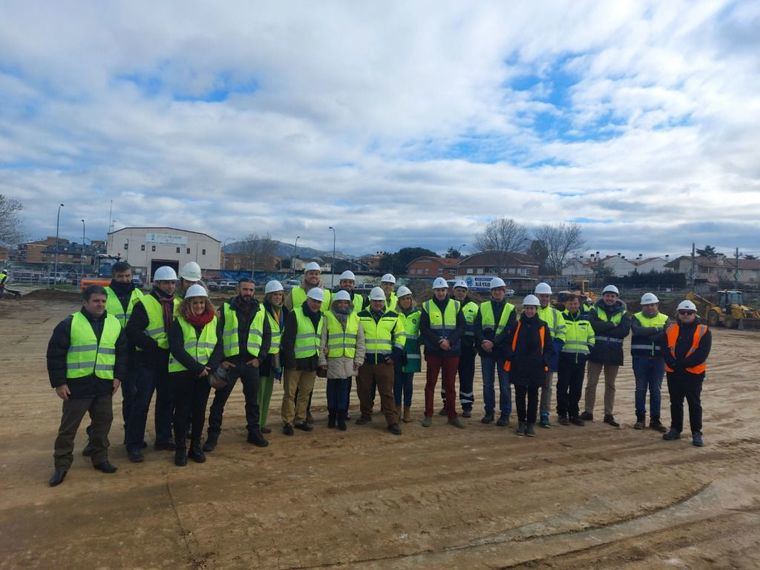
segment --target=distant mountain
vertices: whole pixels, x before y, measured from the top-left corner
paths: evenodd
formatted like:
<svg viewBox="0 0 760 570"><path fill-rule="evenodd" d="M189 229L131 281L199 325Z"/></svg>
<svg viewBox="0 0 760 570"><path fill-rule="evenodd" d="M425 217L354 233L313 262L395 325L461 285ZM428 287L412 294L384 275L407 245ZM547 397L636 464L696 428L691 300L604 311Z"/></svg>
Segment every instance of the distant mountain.
<svg viewBox="0 0 760 570"><path fill-rule="evenodd" d="M296 254L301 259L310 259L318 257L326 261L332 259L332 250L328 251L323 251L299 245ZM284 243L274 239L277 245L275 252L275 256L282 258L290 258L294 253L294 248L293 244ZM231 242L223 247L223 251L227 253L238 253L242 250L243 246L242 242ZM336 258L340 259L348 257L340 252L336 250Z"/></svg>

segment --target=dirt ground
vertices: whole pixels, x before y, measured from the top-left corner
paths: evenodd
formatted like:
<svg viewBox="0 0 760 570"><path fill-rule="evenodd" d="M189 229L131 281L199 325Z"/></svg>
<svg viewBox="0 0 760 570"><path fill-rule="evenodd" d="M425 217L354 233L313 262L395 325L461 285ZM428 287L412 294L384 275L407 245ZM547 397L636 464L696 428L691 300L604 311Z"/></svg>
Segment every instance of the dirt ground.
<svg viewBox="0 0 760 570"><path fill-rule="evenodd" d="M511 429L481 425L480 373L476 379L476 412L465 430L455 430L436 415L432 429L408 424L400 438L386 433L379 415L371 428L351 425L346 433L326 429L324 384L315 391L316 430L289 438L274 430L269 448L259 450L245 443L243 399L239 388L229 400L221 443L205 464L175 468L172 453L147 451L145 464L129 464L124 453L121 420L113 422L111 459L120 469L116 475L100 474L80 454L84 440L81 428L73 467L63 485L49 489L46 481L52 471L52 447L60 416L60 402L50 388L45 371L45 346L54 325L78 306L71 296L0 301L0 442L0 567L88 567L303 568L326 567L397 568L605 567L610 568L760 568L760 394L755 383L760 354L760 332L715 330L708 382L703 393L706 448L693 448L689 439L665 443L658 433L633 431L633 375L627 366L618 379L616 414L624 424L619 430L600 423L540 430L536 439L517 438ZM414 413L422 414L423 376L416 375ZM276 386L269 425L277 428L281 390ZM120 397L115 398L115 417L120 417ZM663 420L670 419L665 395ZM601 386L596 413L601 416Z"/></svg>

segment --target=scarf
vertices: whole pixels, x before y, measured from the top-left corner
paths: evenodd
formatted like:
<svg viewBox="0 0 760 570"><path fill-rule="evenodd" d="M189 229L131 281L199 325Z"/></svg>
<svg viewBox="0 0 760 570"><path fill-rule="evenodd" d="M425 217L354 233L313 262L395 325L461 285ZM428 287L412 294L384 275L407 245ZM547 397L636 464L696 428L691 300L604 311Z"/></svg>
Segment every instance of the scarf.
<svg viewBox="0 0 760 570"><path fill-rule="evenodd" d="M187 322L196 327L203 327L207 324L212 321L215 315L213 311L206 311L200 315L191 314L183 316Z"/></svg>

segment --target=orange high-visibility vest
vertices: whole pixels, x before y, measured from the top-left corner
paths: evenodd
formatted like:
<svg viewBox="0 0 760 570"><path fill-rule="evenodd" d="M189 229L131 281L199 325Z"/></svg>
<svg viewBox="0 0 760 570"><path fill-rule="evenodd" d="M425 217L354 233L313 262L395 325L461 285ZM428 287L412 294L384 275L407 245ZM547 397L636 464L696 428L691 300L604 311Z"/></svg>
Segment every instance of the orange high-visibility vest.
<svg viewBox="0 0 760 570"><path fill-rule="evenodd" d="M667 345L670 350L672 357L676 357L675 352L676 344L680 330L679 324L673 324L666 330ZM695 329L691 346L685 357L686 359L697 350L700 341L709 328L705 325L699 324ZM707 367L705 362L692 367L686 368L686 371L696 375L705 373ZM673 369L666 365L666 372L674 372Z"/></svg>
<svg viewBox="0 0 760 570"><path fill-rule="evenodd" d="M519 333L521 329L521 321L518 320L517 326L513 337L512 346L513 353L516 349ZM546 329L543 325L539 330L540 341L541 349L543 355L545 344L545 333ZM506 359L503 369L508 372L511 370L511 361ZM544 371L548 371L548 367L544 366Z"/></svg>

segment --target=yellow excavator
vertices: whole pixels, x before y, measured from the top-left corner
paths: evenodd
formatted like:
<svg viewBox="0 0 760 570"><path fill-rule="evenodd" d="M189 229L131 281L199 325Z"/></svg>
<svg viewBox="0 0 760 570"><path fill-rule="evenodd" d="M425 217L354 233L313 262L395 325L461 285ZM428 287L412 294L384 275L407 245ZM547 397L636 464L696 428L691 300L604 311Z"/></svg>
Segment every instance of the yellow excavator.
<svg viewBox="0 0 760 570"><path fill-rule="evenodd" d="M722 290L717 292L717 304L693 292L689 292L686 296L701 308L708 326L723 326L735 329L760 328L760 311L744 304L743 292L738 290Z"/></svg>

